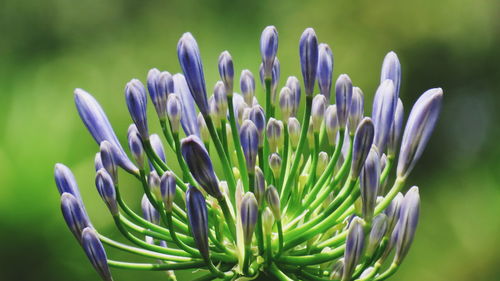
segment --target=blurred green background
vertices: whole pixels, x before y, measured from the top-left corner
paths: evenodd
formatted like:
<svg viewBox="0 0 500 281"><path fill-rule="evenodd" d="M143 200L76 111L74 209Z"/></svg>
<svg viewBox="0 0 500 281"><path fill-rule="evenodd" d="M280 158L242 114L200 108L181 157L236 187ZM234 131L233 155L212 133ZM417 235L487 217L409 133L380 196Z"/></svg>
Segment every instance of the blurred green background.
<svg viewBox="0 0 500 281"><path fill-rule="evenodd" d="M0 280L94 280L98 278L81 249L66 227L59 210L59 198L53 180L53 163L63 162L73 169L94 224L104 233L117 237L112 221L93 186L93 159L97 146L81 123L73 103L73 88L85 88L101 102L122 142L130 120L125 106L123 90L125 83L132 78L145 79L148 70L154 67L174 73L180 71L176 56L176 43L184 31L191 31L200 44L209 90L218 78L216 64L219 53L226 49L232 53L237 74L245 67L256 73L260 63L259 44L260 33L266 25L276 25L280 36L279 57L282 64L281 76L299 75L298 40L305 27L314 27L320 40L331 45L335 58L334 80L340 73L348 73L356 85L362 88L369 103L378 84L380 67L384 56L390 50L397 51L403 68L401 95L407 114L412 103L428 88L443 87L445 94L442 116L429 145L409 182L420 186L422 201L421 220L414 245L400 271L392 280L500 280L500 173L499 114L500 98L500 5L498 0L342 1L301 1L297 0L253 1L150 1L90 0L78 1L62 0L28 1L4 0L0 3L0 239ZM161 273L148 273L114 270L115 280L161 280ZM130 184L124 187L129 197L139 204L138 188ZM190 280L188 275L181 275L180 280ZM111 250L112 257L122 257Z"/></svg>

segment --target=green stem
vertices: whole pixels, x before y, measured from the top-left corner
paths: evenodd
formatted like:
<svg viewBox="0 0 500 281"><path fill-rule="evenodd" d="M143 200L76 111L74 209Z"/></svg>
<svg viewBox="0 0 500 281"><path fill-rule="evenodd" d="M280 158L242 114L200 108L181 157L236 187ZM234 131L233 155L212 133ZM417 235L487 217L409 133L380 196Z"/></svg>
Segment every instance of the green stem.
<svg viewBox="0 0 500 281"><path fill-rule="evenodd" d="M280 179L284 179L286 174L288 157L289 143L289 138L288 127L288 123L287 125L288 120L285 120L284 125L284 148L282 161L282 165L280 173ZM282 190L283 188L282 184L280 187L279 185L279 190Z"/></svg>
<svg viewBox="0 0 500 281"><path fill-rule="evenodd" d="M236 124L236 120L234 115L234 111L233 98L229 99L228 100L229 121L231 128L231 132L234 145L234 149L236 150L237 159L238 161L238 165L244 188L245 186L248 189L249 180L246 174L247 169L245 160L243 152L240 141L238 130Z"/></svg>
<svg viewBox="0 0 500 281"><path fill-rule="evenodd" d="M340 257L344 256L345 245L330 251L327 253L321 253L312 255L300 256L283 256L278 259L279 262L285 263L293 265L303 266L308 265L313 265L320 264L331 261Z"/></svg>
<svg viewBox="0 0 500 281"><path fill-rule="evenodd" d="M281 220L277 220L278 238L278 244L279 246L277 256L278 257L282 254L283 250L284 242L283 235L283 231L282 224Z"/></svg>
<svg viewBox="0 0 500 281"><path fill-rule="evenodd" d="M284 273L273 263L271 265L269 269L272 274L278 279L281 281L293 281L293 279L289 277Z"/></svg>
<svg viewBox="0 0 500 281"><path fill-rule="evenodd" d="M229 229L233 241L236 241L236 236L235 223L230 211L228 205L224 196L220 197L222 198L218 198L219 205L220 205L224 215L224 217L226 221L227 226Z"/></svg>
<svg viewBox="0 0 500 281"><path fill-rule="evenodd" d="M171 128L169 123L168 125L166 120L162 120L164 121L160 121L161 127L164 135L167 141L167 142L171 148L171 149L175 151L176 148L175 148L172 136L172 133Z"/></svg>
<svg viewBox="0 0 500 281"><path fill-rule="evenodd" d="M381 281L386 279L393 275L397 270L399 267L396 263L392 263L390 267L384 272L378 276L377 277L375 280L377 281Z"/></svg>
<svg viewBox="0 0 500 281"><path fill-rule="evenodd" d="M159 271L174 270L183 269L198 268L204 266L204 262L200 261L196 261L179 263L172 263L164 264L166 263L159 264L137 263L132 263L110 260L108 260L108 265L111 267L122 269L138 270L151 271Z"/></svg>
<svg viewBox="0 0 500 281"><path fill-rule="evenodd" d="M257 223L256 230L256 235L259 252L259 255L262 255L264 252L264 238L262 220L262 210L263 209L259 208L258 213Z"/></svg>

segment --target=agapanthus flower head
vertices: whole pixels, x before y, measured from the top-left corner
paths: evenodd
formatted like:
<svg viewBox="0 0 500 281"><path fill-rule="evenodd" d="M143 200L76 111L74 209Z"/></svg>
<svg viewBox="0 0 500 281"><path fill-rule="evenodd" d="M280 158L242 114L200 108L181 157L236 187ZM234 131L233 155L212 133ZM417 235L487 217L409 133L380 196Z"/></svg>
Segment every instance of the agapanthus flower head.
<svg viewBox="0 0 500 281"><path fill-rule="evenodd" d="M80 117L98 145L94 159L96 189L110 211L114 222L127 241L118 242L95 231L83 203L75 178L69 168L60 163L55 165L55 180L61 199L61 209L66 223L83 248L102 279L112 281L109 267L136 270L165 270L171 280L176 280L174 270L207 270L211 279L232 280L264 279L273 276L281 280L382 280L393 274L407 255L415 235L421 201L415 186L403 195L408 177L422 153L437 122L443 95L441 88L430 89L417 100L411 111L403 133L403 105L399 97L401 66L394 52L387 54L382 67L381 80L369 112L365 112L363 92L355 86L347 74L340 75L335 84L335 105L332 96L333 53L326 43L319 44L313 28L306 29L298 42L301 73L280 82L280 63L277 57L278 35L276 28L270 25L263 31L260 42L262 60L259 71L261 85L256 85L254 75L244 67L239 78L241 94L234 92L234 61L228 51L222 52L217 63L220 81L207 81L215 85L213 95L208 96L199 46L191 33L183 34L177 46L177 54L183 74L150 69L145 83L133 78L125 87L125 100L133 123L127 131L128 152L124 150L99 103L88 93L80 89L75 90L75 101ZM136 179L142 196L139 212L126 194L132 187L126 179L127 189L123 189L117 177L127 177L120 168ZM144 258L142 263L116 261L106 257L104 244ZM157 114L147 113L148 98ZM394 257L391 264L386 264L390 257ZM307 98L300 99L302 90ZM161 127L160 134L152 131Z"/></svg>

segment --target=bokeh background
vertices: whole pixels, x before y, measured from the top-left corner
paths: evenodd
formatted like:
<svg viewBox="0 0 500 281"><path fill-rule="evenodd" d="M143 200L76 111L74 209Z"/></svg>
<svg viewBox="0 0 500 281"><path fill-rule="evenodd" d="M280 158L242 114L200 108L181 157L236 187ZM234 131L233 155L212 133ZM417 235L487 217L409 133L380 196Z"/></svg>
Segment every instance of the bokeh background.
<svg viewBox="0 0 500 281"><path fill-rule="evenodd" d="M281 76L299 75L298 40L305 27L314 27L321 42L331 44L335 58L334 77L347 72L356 85L362 88L369 104L378 85L380 68L384 55L391 50L397 51L403 68L401 95L407 114L411 103L428 88L443 87L445 94L442 116L428 147L409 182L420 186L422 201L421 221L413 248L394 280L500 280L500 152L499 133L500 110L500 5L498 0L342 1L261 0L245 1L169 1L99 0L71 1L67 0L27 1L1 0L0 8L0 280L97 280L97 275L65 225L59 210L59 198L53 180L53 163L62 162L73 168L94 224L106 234L117 236L108 214L93 185L93 159L97 146L79 120L73 101L73 89L81 86L100 100L122 142L130 120L125 106L123 90L125 83L132 78L145 79L148 70L153 67L172 72L180 72L176 56L176 43L184 31L192 31L201 48L209 89L217 80L216 64L219 53L226 49L232 53L237 74L245 67L256 73L260 62L259 45L260 32L267 25L276 25L280 36L279 57L282 64ZM115 280L161 280L161 274L114 270ZM124 178L126 193L139 204L139 189ZM180 280L189 280L190 273L178 276ZM123 257L111 251L112 257Z"/></svg>

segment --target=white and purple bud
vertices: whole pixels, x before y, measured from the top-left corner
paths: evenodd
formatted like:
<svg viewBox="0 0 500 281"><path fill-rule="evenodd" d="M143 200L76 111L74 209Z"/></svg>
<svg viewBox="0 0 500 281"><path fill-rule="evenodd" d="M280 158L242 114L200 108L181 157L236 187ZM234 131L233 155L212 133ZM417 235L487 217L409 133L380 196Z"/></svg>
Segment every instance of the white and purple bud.
<svg viewBox="0 0 500 281"><path fill-rule="evenodd" d="M266 136L268 139L269 144L270 148L270 152L276 152L278 148L283 141L283 131L284 127L282 122L281 121L271 117L268 122L266 132Z"/></svg>
<svg viewBox="0 0 500 281"><path fill-rule="evenodd" d="M402 204L397 225L396 227L399 228L398 232L398 236L396 242L396 250L394 258L394 263L400 264L407 254L414 238L419 218L420 203L420 199L418 187L414 186L405 194Z"/></svg>
<svg viewBox="0 0 500 281"><path fill-rule="evenodd" d="M334 63L332 50L327 44L321 43L318 48L318 65L317 76L319 89L321 94L325 96L328 102L330 101L332 80L333 66Z"/></svg>
<svg viewBox="0 0 500 281"><path fill-rule="evenodd" d="M356 87L353 87L353 91L351 103L349 110L348 123L348 129L350 136L354 136L356 129L364 115L364 97L363 93L360 88Z"/></svg>
<svg viewBox="0 0 500 281"><path fill-rule="evenodd" d="M208 219L206 203L205 199L200 191L193 186L189 185L186 194L186 202L187 214L192 235L194 239L196 246L204 260L208 262L210 254L209 252L208 233Z"/></svg>
<svg viewBox="0 0 500 281"><path fill-rule="evenodd" d="M347 74L343 74L338 77L335 87L336 91L336 102L338 122L340 128L345 128L349 114L350 106L352 102L352 95L353 89L352 82L350 78Z"/></svg>
<svg viewBox="0 0 500 281"><path fill-rule="evenodd" d="M272 70L271 89L271 104L275 106L277 91L278 84L280 77L280 63L278 58L275 58Z"/></svg>
<svg viewBox="0 0 500 281"><path fill-rule="evenodd" d="M240 217L242 225L243 232L243 236L244 244L247 246L251 245L253 235L257 221L258 215L258 203L253 193L248 191L243 197L241 202L240 209Z"/></svg>
<svg viewBox="0 0 500 281"><path fill-rule="evenodd" d="M330 105L326 108L324 118L325 124L325 128L327 135L329 144L332 146L335 146L337 136L339 129L339 125L336 105Z"/></svg>
<svg viewBox="0 0 500 281"><path fill-rule="evenodd" d="M82 200L78 186L75 178L72 172L68 167L60 163L55 164L54 172L55 180L57 188L61 196L64 193L68 193L72 195L81 201Z"/></svg>
<svg viewBox="0 0 500 281"><path fill-rule="evenodd" d="M318 47L317 38L315 32L312 28L307 28L303 33L300 39L299 46L299 52L300 56L301 68L302 73L305 87L305 91L307 96L312 96L314 89L315 80L318 67Z"/></svg>
<svg viewBox="0 0 500 281"><path fill-rule="evenodd" d="M118 170L114 159L114 155L116 155L113 144L107 141L103 141L100 145L100 157L103 168L107 171L112 178L115 185L118 181Z"/></svg>
<svg viewBox="0 0 500 281"><path fill-rule="evenodd" d="M397 221L399 217L401 207L404 197L402 193L398 193L395 197L390 203L384 211L388 219L388 231L392 231L396 225Z"/></svg>
<svg viewBox="0 0 500 281"><path fill-rule="evenodd" d="M162 196L160 188L160 178L157 172L153 170L148 174L147 181L149 189L151 192L155 197L157 201L160 201L162 198Z"/></svg>
<svg viewBox="0 0 500 281"><path fill-rule="evenodd" d="M185 79L184 75L180 74L176 74L173 76L174 88L174 92L181 98L182 104L181 125L186 135L195 135L200 136L200 130L197 121L197 115L194 103L193 97Z"/></svg>
<svg viewBox="0 0 500 281"><path fill-rule="evenodd" d="M260 167L256 166L255 168L255 172L254 191L253 189L254 194L259 206L262 206L263 201L264 201L266 186L265 177L263 172Z"/></svg>
<svg viewBox="0 0 500 281"><path fill-rule="evenodd" d="M262 57L262 61L264 72L264 77L267 79L271 78L273 65L277 54L278 44L278 32L274 26L267 26L263 31L261 35L260 44L260 49Z"/></svg>
<svg viewBox="0 0 500 281"><path fill-rule="evenodd" d="M160 159L165 163L166 163L166 156L164 147L160 137L156 134L152 134L150 137L150 142L153 149L153 150Z"/></svg>
<svg viewBox="0 0 500 281"><path fill-rule="evenodd" d="M263 140L264 136L263 132L266 127L266 122L264 110L259 104L252 106L252 107L249 113L248 119L252 121L256 127L258 132L259 138L259 147L263 147Z"/></svg>
<svg viewBox="0 0 500 281"><path fill-rule="evenodd" d="M373 145L370 150L360 174L360 191L362 202L362 212L364 220L368 222L372 220L377 198L379 186L381 170L380 167L380 159L378 149Z"/></svg>
<svg viewBox="0 0 500 281"><path fill-rule="evenodd" d="M283 120L287 120L291 117L294 110L294 104L295 102L294 97L291 91L288 87L283 87L281 91L280 90L279 101L279 106L281 110L282 118Z"/></svg>
<svg viewBox="0 0 500 281"><path fill-rule="evenodd" d="M262 219L263 231L266 235L270 235L272 232L272 228L274 224L275 219L273 213L269 207L266 207L262 213Z"/></svg>
<svg viewBox="0 0 500 281"><path fill-rule="evenodd" d="M443 92L441 88L435 88L427 91L417 100L410 113L403 135L397 169L397 173L398 177L407 177L421 156L428 141L437 122L441 107Z"/></svg>
<svg viewBox="0 0 500 281"><path fill-rule="evenodd" d="M177 133L179 132L179 126L181 121L182 115L182 103L181 99L177 94L173 93L168 96L166 109L172 132Z"/></svg>
<svg viewBox="0 0 500 281"><path fill-rule="evenodd" d="M141 170L144 168L145 158L145 153L141 139L139 133L135 124L131 124L128 129L128 142L131 153L134 160Z"/></svg>
<svg viewBox="0 0 500 281"><path fill-rule="evenodd" d="M239 133L241 145L245 157L246 163L247 172L252 173L254 172L255 168L258 150L259 144L259 134L257 128L254 123L250 120L245 120L242 125L240 129L240 133Z"/></svg>
<svg viewBox="0 0 500 281"><path fill-rule="evenodd" d="M282 165L282 160L279 154L275 152L269 155L269 160L268 158L269 164L269 166L275 178L277 178L279 177Z"/></svg>
<svg viewBox="0 0 500 281"><path fill-rule="evenodd" d="M129 82L128 82L125 88L125 94L127 106L131 117L137 128L139 132L142 139L146 141L149 137L147 118L147 96L145 88L141 81L133 79Z"/></svg>
<svg viewBox="0 0 500 281"><path fill-rule="evenodd" d="M160 180L160 187L161 197L165 207L165 209L167 213L171 213L172 212L173 204L175 198L176 192L176 180L174 174L170 171L166 171L162 176Z"/></svg>
<svg viewBox="0 0 500 281"><path fill-rule="evenodd" d="M362 168L369 153L373 143L374 133L374 127L372 122L370 118L365 117L360 123L356 131L354 138L352 157L351 170L351 174L352 178L357 178Z"/></svg>
<svg viewBox="0 0 500 281"><path fill-rule="evenodd" d="M178 43L177 50L179 62L182 69L188 86L194 100L203 116L208 116L209 112L203 67L198 46L196 41L190 32L188 32L183 34Z"/></svg>
<svg viewBox="0 0 500 281"><path fill-rule="evenodd" d="M371 230L368 239L366 250L366 256L372 256L380 245L380 243L387 232L388 228L387 216L382 213L374 217L371 226Z"/></svg>
<svg viewBox="0 0 500 281"><path fill-rule="evenodd" d="M290 143L293 149L295 149L297 146L299 141L301 130L300 122L299 122L297 118L293 117L290 117L288 120L288 130Z"/></svg>
<svg viewBox="0 0 500 281"><path fill-rule="evenodd" d="M218 62L218 66L219 72L221 79L224 84L226 91L227 97L232 98L233 94L234 69L232 57L228 51L223 51L219 57Z"/></svg>
<svg viewBox="0 0 500 281"><path fill-rule="evenodd" d="M94 159L94 163L95 171L97 172L99 169L104 168L101 157L100 152L97 152L95 155Z"/></svg>
<svg viewBox="0 0 500 281"><path fill-rule="evenodd" d="M211 138L210 133L208 129L207 125L203 116L201 113L199 113L197 119L198 126L200 131L201 141L202 139L203 143L209 143Z"/></svg>
<svg viewBox="0 0 500 281"><path fill-rule="evenodd" d="M68 227L78 241L81 243L81 234L83 230L87 227L91 225L90 221L84 209L83 204L80 199L79 199L72 194L67 192L63 192L61 198L61 210L66 223Z"/></svg>
<svg viewBox="0 0 500 281"><path fill-rule="evenodd" d="M301 95L301 89L299 80L294 76L289 76L286 82L286 87L288 87L291 91L294 98L294 100L292 108L292 115L294 118L297 114L300 105Z"/></svg>
<svg viewBox="0 0 500 281"><path fill-rule="evenodd" d="M268 206L271 210L274 216L274 217L277 221L281 220L280 200L279 195L277 190L274 186L270 185L269 185L266 190L266 201Z"/></svg>
<svg viewBox="0 0 500 281"><path fill-rule="evenodd" d="M116 197L116 192L112 178L109 174L105 169L101 169L96 173L95 184L97 188L99 194L107 206L113 216L119 215L119 211Z"/></svg>
<svg viewBox="0 0 500 281"><path fill-rule="evenodd" d="M217 111L218 119L223 119L227 117L228 104L226 92L226 88L223 82L222 81L218 81L215 86L214 89L213 97L216 105Z"/></svg>
<svg viewBox="0 0 500 281"><path fill-rule="evenodd" d="M151 223L159 225L160 223L160 215L158 211L157 211L149 200L145 193L144 194L141 201L141 207L143 218Z"/></svg>
<svg viewBox="0 0 500 281"><path fill-rule="evenodd" d="M218 199L222 197L218 184L218 180L213 168L213 164L207 151L197 136L188 136L181 141L181 152L193 176L203 189L212 196Z"/></svg>
<svg viewBox="0 0 500 281"><path fill-rule="evenodd" d="M344 268L344 259L342 258L335 262L334 265L332 267L330 277L331 280L338 280L342 279Z"/></svg>
<svg viewBox="0 0 500 281"><path fill-rule="evenodd" d="M375 129L375 136L374 143L381 152L384 152L386 147L391 127L393 123L394 117L395 104L394 99L398 99L396 98L394 85L392 80L384 80L380 85L377 90L374 98L372 114L372 119L374 123Z"/></svg>
<svg viewBox="0 0 500 281"><path fill-rule="evenodd" d="M395 88L396 93L396 97L400 97L399 96L401 77L401 65L397 56L395 52L391 51L385 56L382 67L381 72L381 77L380 81L381 83L386 80L389 79L393 81Z"/></svg>
<svg viewBox="0 0 500 281"><path fill-rule="evenodd" d="M393 156L396 154L397 147L398 147L402 131L402 129L404 114L403 104L400 98L398 100L393 121L389 134L387 146L387 153Z"/></svg>
<svg viewBox="0 0 500 281"><path fill-rule="evenodd" d="M314 133L319 133L320 129L324 119L325 110L327 105L327 100L325 96L321 94L314 96L314 98L312 104L311 112L311 116L313 127L312 125Z"/></svg>
<svg viewBox="0 0 500 281"><path fill-rule="evenodd" d="M241 93L243 97L245 102L249 105L253 104L253 99L255 95L255 80L253 75L250 70L246 69L242 71L240 78L240 85Z"/></svg>
<svg viewBox="0 0 500 281"><path fill-rule="evenodd" d="M112 281L113 279L110 270L108 266L107 257L104 247L99 239L97 232L91 227L86 227L82 232L82 246L85 252L91 263L95 269L104 281Z"/></svg>
<svg viewBox="0 0 500 281"><path fill-rule="evenodd" d="M324 173L327 166L329 162L329 155L325 151L321 151L318 155L318 160L316 170L316 176L319 178L320 175Z"/></svg>
<svg viewBox="0 0 500 281"><path fill-rule="evenodd" d="M344 266L342 278L341 280L344 281L351 280L352 275L361 257L364 246L365 238L364 236L363 223L361 219L357 217L355 217L350 224L346 240L345 252L344 257Z"/></svg>
<svg viewBox="0 0 500 281"><path fill-rule="evenodd" d="M168 72L160 72L158 69L154 68L148 72L147 81L147 86L149 94L158 116L161 121L166 120L167 115L166 106L168 94L173 93L173 84L172 75Z"/></svg>

